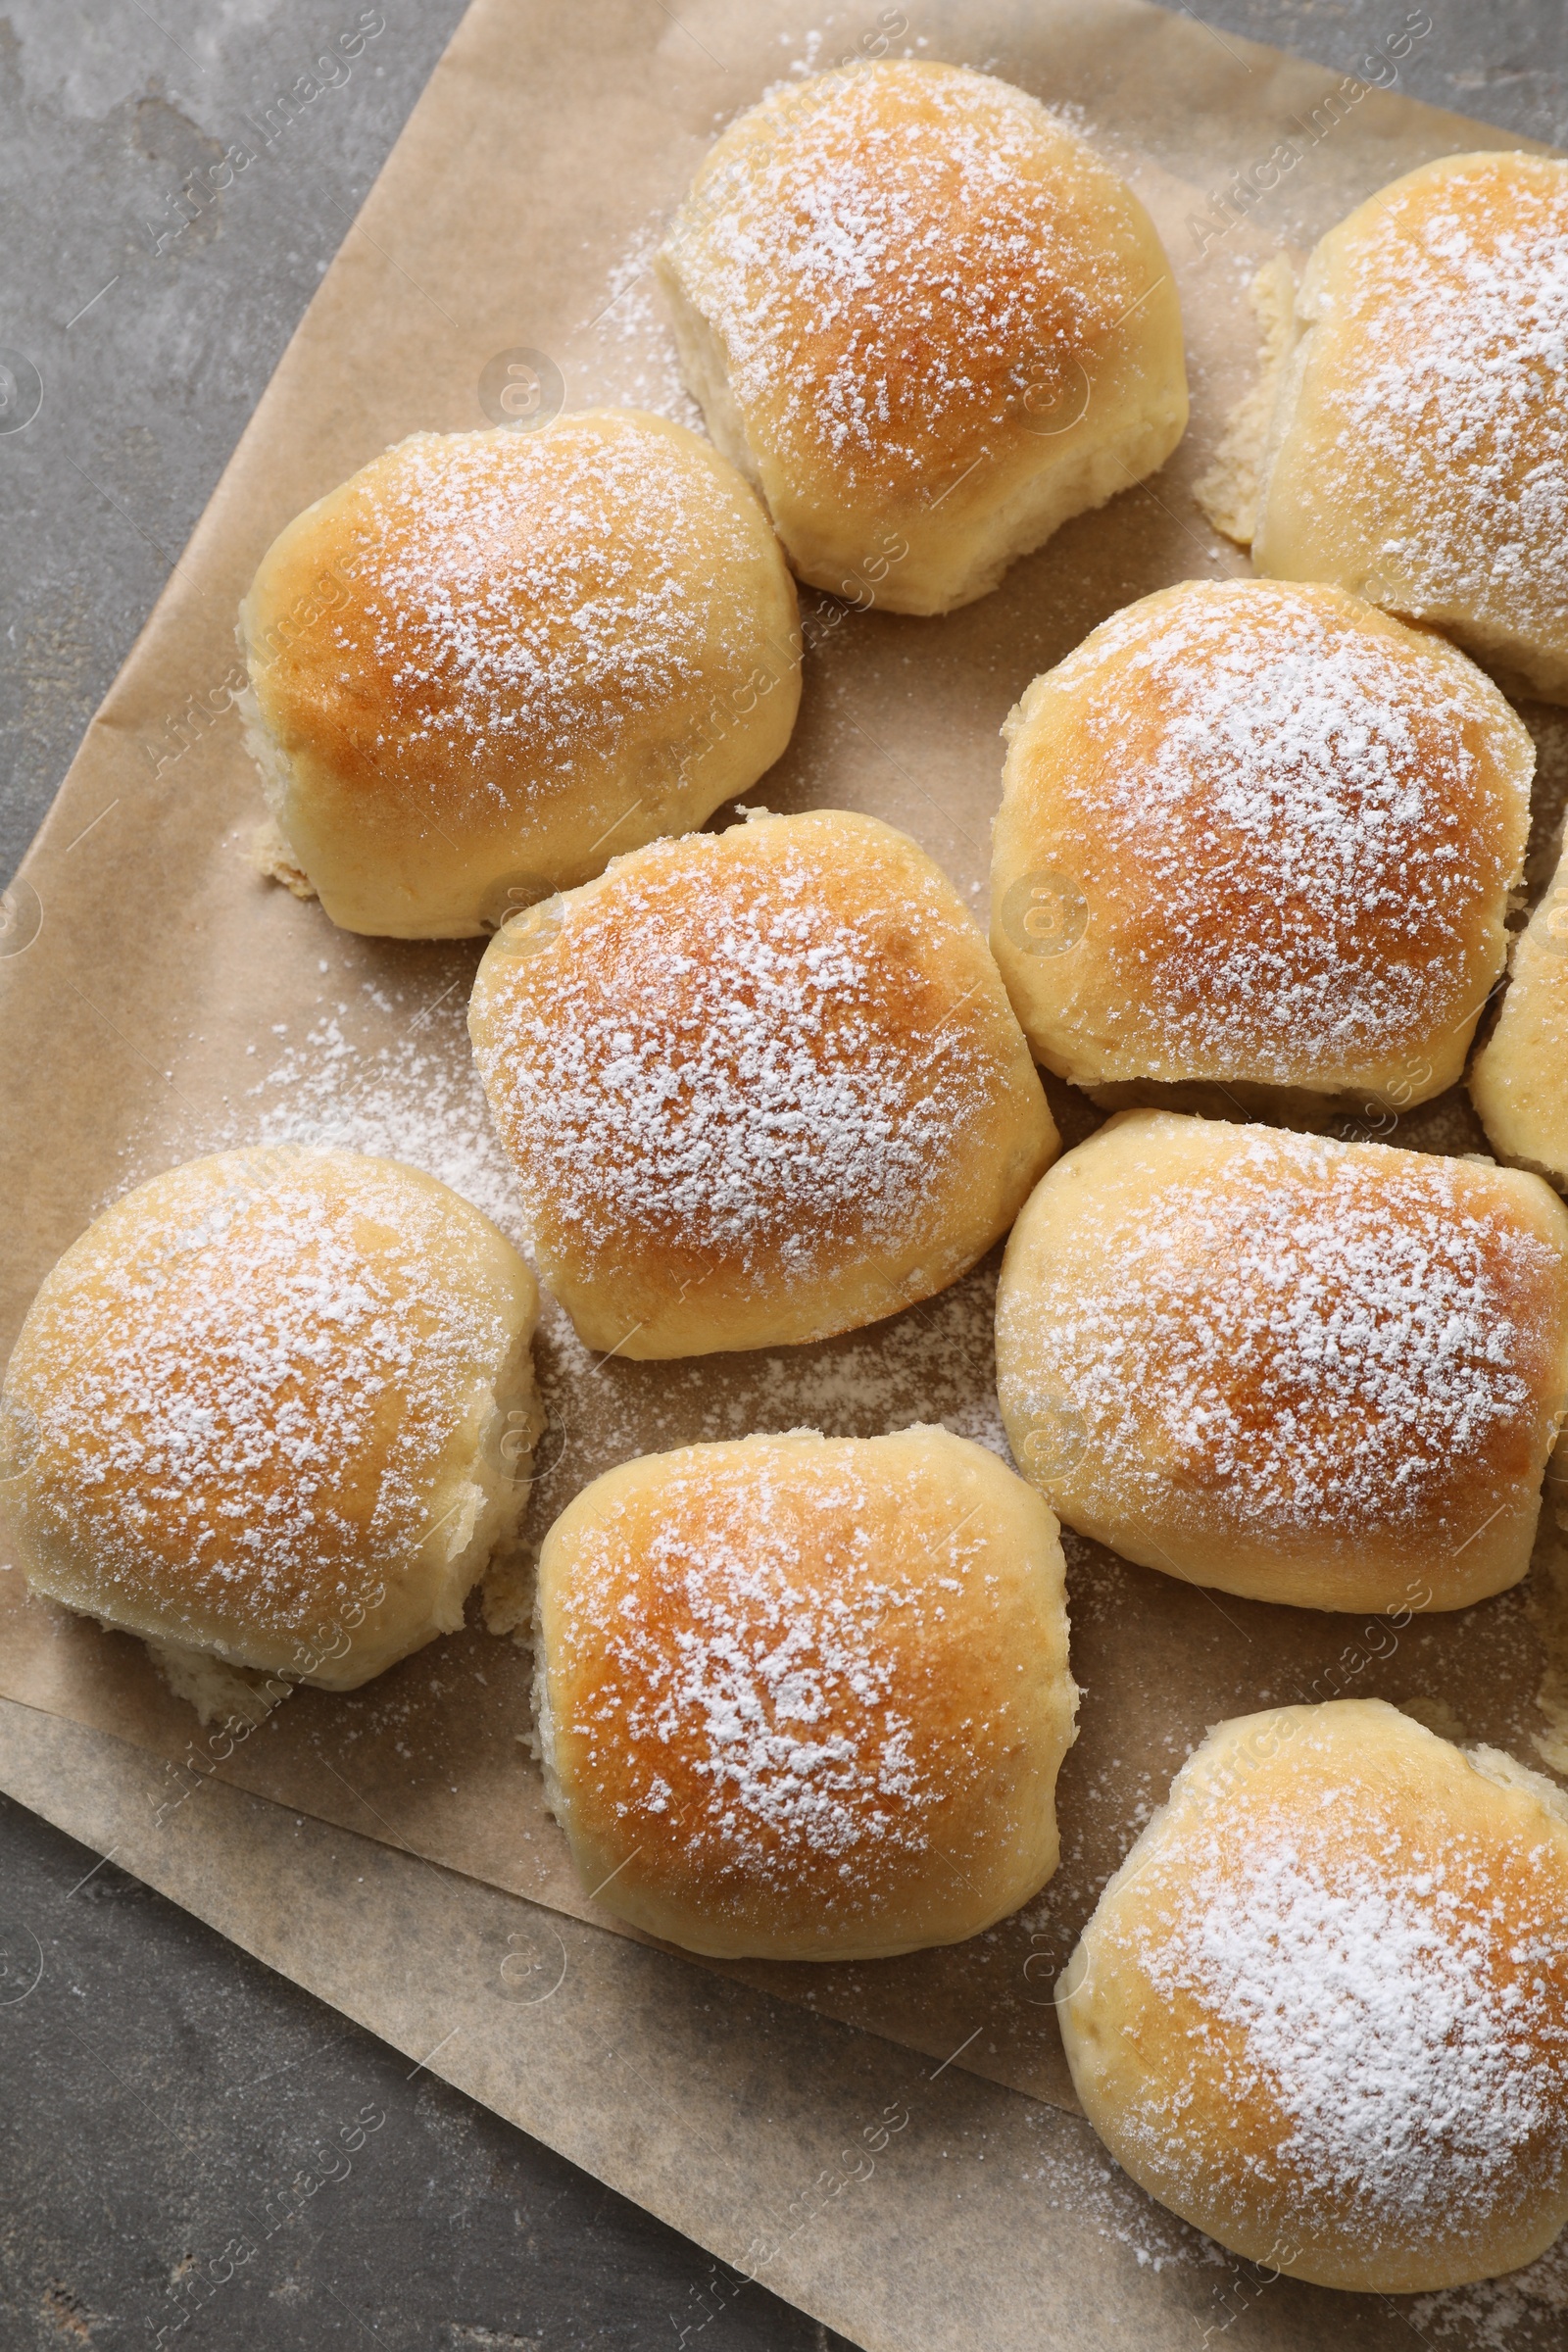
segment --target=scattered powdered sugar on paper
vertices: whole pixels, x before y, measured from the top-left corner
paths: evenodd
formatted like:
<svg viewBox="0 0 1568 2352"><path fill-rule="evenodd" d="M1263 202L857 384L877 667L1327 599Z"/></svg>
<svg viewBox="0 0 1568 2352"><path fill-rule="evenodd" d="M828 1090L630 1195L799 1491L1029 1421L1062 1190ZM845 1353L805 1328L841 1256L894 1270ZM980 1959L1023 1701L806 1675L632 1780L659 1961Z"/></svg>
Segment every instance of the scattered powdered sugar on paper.
<svg viewBox="0 0 1568 2352"><path fill-rule="evenodd" d="M1002 1309L1004 1353L1027 1351L1018 1408L1044 1415L1065 1398L1084 1420L1092 1455L1152 1509L1184 1511L1191 1497L1237 1530L1330 1529L1342 1537L1445 1513L1469 1493L1490 1452L1533 1429L1542 1386L1550 1376L1559 1269L1552 1247L1477 1190L1479 1171L1422 1154L1399 1166L1319 1139L1232 1130L1224 1167L1152 1180L1132 1218L1098 1232L1087 1277L1065 1253L1038 1287L1014 1291Z"/></svg>
<svg viewBox="0 0 1568 2352"><path fill-rule="evenodd" d="M302 1045L285 1048L235 1119L235 1140L334 1146L402 1161L439 1179L483 1212L519 1247L524 1236L515 1179L493 1128L463 1027L466 994L456 990L439 1011L419 1015L390 1038L372 1044L357 1034L367 1007L346 1002L319 1016Z"/></svg>
<svg viewBox="0 0 1568 2352"><path fill-rule="evenodd" d="M996 1253L938 1296L881 1324L813 1345L642 1364L615 1358L603 1364L571 1337L564 1318L545 1335L542 1378L564 1411L579 1410L594 1423L609 1413L611 1426L644 1450L808 1427L827 1436L872 1437L922 1422L937 1423L1007 1458L995 1388L994 1304L998 1269Z"/></svg>
<svg viewBox="0 0 1568 2352"><path fill-rule="evenodd" d="M921 946L956 936L963 918L889 875L883 904L866 888L852 906L830 883L837 843L798 818L787 845L771 824L656 844L616 867L591 896L568 906L558 935L532 956L491 955L479 985L488 1006L479 1058L492 1105L513 1150L540 1237L583 1278L604 1279L653 1248L679 1265L776 1266L802 1281L927 1231L1005 1076L998 1048L920 962ZM898 958L885 946L890 922L911 940Z"/></svg>
<svg viewBox="0 0 1568 2352"><path fill-rule="evenodd" d="M815 1348L780 1350L747 1359L755 1367L743 1402L752 1427L780 1430L806 1425L829 1434L871 1436L922 1421L935 1422L1007 1459L995 1385L994 1309L999 1265L995 1254L950 1289L891 1321Z"/></svg>
<svg viewBox="0 0 1568 2352"><path fill-rule="evenodd" d="M1452 662L1423 661L1302 591L1255 583L1193 583L1174 601L1118 614L1056 676L1099 760L1073 760L1063 787L1074 864L1093 907L1112 918L1103 947L1158 1051L1186 1071L1292 1083L1304 1060L1332 1069L1418 1050L1433 1032L1479 1008L1493 972L1485 962L1487 925L1501 925L1526 798L1473 745L1497 740L1500 713L1485 681Z"/></svg>
<svg viewBox="0 0 1568 2352"><path fill-rule="evenodd" d="M667 227L662 217L644 223L632 236L604 278L586 325L578 329L561 354L568 381L584 377L594 385L597 402L613 401L668 418L702 434L705 429L701 408L684 384L668 311L654 274L654 260Z"/></svg>
<svg viewBox="0 0 1568 2352"><path fill-rule="evenodd" d="M785 468L831 465L846 491L930 473L933 459L967 463L986 435L1062 398L1079 382L1074 352L1097 350L1143 292L1140 262L1088 218L1086 182L1102 169L1036 101L1002 81L906 68L833 74L774 90L731 156L720 148L673 227L671 244L682 279L722 342L740 408L765 412Z"/></svg>
<svg viewBox="0 0 1568 2352"><path fill-rule="evenodd" d="M1154 2202L1082 2127L1044 2104L1030 2100L1023 2119L1048 2141L1034 2168L1024 2167L1022 2178L1033 2182L1043 2206L1089 2219L1104 2240L1125 2247L1139 2267L1155 2275L1179 2268L1197 2271L1233 2268L1235 2258L1179 2216Z"/></svg>
<svg viewBox="0 0 1568 2352"><path fill-rule="evenodd" d="M1491 2280L1412 2299L1408 2313L1412 2328L1430 2342L1460 2347L1462 2352L1558 2352L1568 2321L1568 2236L1561 2236L1545 2254L1524 2269Z"/></svg>

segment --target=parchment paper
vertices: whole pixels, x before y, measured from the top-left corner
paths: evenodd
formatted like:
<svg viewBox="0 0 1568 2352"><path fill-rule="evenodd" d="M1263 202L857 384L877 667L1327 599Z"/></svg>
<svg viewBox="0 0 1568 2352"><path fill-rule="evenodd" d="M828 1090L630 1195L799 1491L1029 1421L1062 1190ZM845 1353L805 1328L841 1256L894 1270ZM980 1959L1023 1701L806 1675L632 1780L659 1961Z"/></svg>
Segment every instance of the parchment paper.
<svg viewBox="0 0 1568 2352"><path fill-rule="evenodd" d="M245 854L262 803L234 719L234 607L270 538L300 508L408 430L481 425L480 377L495 355L528 347L557 363L569 408L619 400L687 416L646 263L712 132L780 74L885 44L991 69L1064 107L1140 192L1160 228L1183 293L1194 399L1190 435L1162 475L1067 527L984 601L939 622L850 612L808 595L806 701L791 752L750 797L781 809L851 805L921 839L982 910L1003 716L1025 685L1119 605L1178 578L1246 571L1193 499L1256 352L1246 284L1277 244L1298 252L1376 186L1433 154L1518 141L1135 4L950 6L922 13L841 12L829 29L768 0L667 11L611 0L561 10L483 0L471 10L319 290L137 647L99 713L24 871L0 972L7 1197L24 1200L0 1293L0 1347L8 1347L37 1280L101 1204L132 1180L201 1151L269 1134L329 1134L431 1164L507 1221L506 1188L467 1076L460 1016L477 949L358 941L254 874ZM1415 1705L1436 1728L1508 1747L1533 1762L1568 1760L1537 1698L1555 1585L1549 1573L1477 1610L1396 1628L1248 1603L1183 1586L1072 1544L1073 1668L1085 1691L1081 1736L1060 1780L1064 1866L1037 1905L969 1946L858 1968L745 1968L748 1983L1063 2107L1072 2104L1048 1991L1101 1885L1208 1722L1251 1707L1353 1690ZM353 1696L299 1692L226 1754L156 1677L140 1647L26 1597L16 1575L0 1575L0 1688L12 1697L154 1752L166 1824L213 1772L287 1806L606 1926L573 1884L525 1749L526 1657L479 1630L438 1644ZM535 1541L574 1491L612 1461L694 1438L801 1424L861 1434L932 1417L1001 1447L989 1363L992 1264L907 1317L823 1348L679 1366L591 1365L558 1314L546 1319L539 1363L555 1415L529 1518ZM1400 1120L1392 1140L1454 1152L1482 1146L1458 1098ZM1069 1143L1098 1123L1091 1106L1058 1086L1053 1099ZM1268 180L1243 212L1225 191ZM1531 712L1551 752L1561 725Z"/></svg>
<svg viewBox="0 0 1568 2352"><path fill-rule="evenodd" d="M325 2000L685 2232L718 2259L670 2325L670 2343L703 2352L730 2341L723 2318L755 2278L872 2352L1186 2352L1245 2322L1235 2340L1280 2352L1402 2352L1414 2328L1442 2352L1556 2352L1568 2268L1547 2258L1515 2282L1413 2301L1344 2296L1255 2272L1152 2205L1110 2166L1086 2122L740 1985L720 1983L689 1965L216 1783L159 1828L157 1761L102 1734L0 1700L0 1785ZM34 1934L49 1965L48 1915L15 1924ZM225 2341L216 2301L210 2340Z"/></svg>

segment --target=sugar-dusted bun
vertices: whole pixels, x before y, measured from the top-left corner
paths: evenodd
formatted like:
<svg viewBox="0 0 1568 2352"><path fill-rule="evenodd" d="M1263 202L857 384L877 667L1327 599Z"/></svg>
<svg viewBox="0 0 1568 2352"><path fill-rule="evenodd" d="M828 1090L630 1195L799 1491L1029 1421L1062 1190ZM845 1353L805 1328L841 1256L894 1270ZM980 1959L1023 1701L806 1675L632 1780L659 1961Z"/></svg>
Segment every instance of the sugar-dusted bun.
<svg viewBox="0 0 1568 2352"><path fill-rule="evenodd" d="M1535 755L1531 736L1494 684L1460 652L1331 587L1239 580L1185 583L1145 598L1109 619L1057 667L1035 680L1012 714L992 874L992 946L1038 1060L1104 1100L1137 1088L1208 1080L1250 1095L1282 1090L1405 1106L1457 1080L1481 1006L1503 965L1508 894L1523 870Z"/></svg>
<svg viewBox="0 0 1568 2352"><path fill-rule="evenodd" d="M1026 1901L1057 1866L1054 1780L1074 1731L1077 1692L1068 1671L1063 1564L1055 1520L1034 1492L985 1449L940 1428L918 1427L871 1440L824 1439L808 1431L693 1446L629 1462L598 1479L556 1521L541 1550L535 1716L549 1793L586 1890L643 1930L708 1955L834 1960L877 1957L969 1937Z"/></svg>
<svg viewBox="0 0 1568 2352"><path fill-rule="evenodd" d="M1395 1611L1460 1608L1514 1584L1527 1570L1546 1462L1568 1392L1568 1210L1537 1177L1478 1162L1150 1111L1121 1112L1051 1171L1019 1217L1006 1252L996 1307L1001 1401L1012 1452L1066 1523L1142 1565L1249 1596L1325 1609Z"/></svg>
<svg viewBox="0 0 1568 2352"><path fill-rule="evenodd" d="M526 1497L526 1461L514 1453L531 1419L536 1285L518 1254L487 1219L441 1183L401 1164L349 1152L288 1148L235 1151L184 1164L141 1184L101 1214L48 1274L25 1319L4 1381L13 1470L6 1494L23 1567L35 1592L153 1642L341 1690L354 1688L463 1620L465 1598Z"/></svg>
<svg viewBox="0 0 1568 2352"><path fill-rule="evenodd" d="M611 854L700 823L726 798L749 787L784 751L800 700L795 589L760 503L743 478L700 437L662 417L606 409L562 418L538 432L418 433L388 451L291 522L266 556L241 612L249 673L247 727L282 841L282 875L316 891L332 920L352 930L405 937L465 937L494 927L519 907L601 871Z"/></svg>
<svg viewBox="0 0 1568 2352"><path fill-rule="evenodd" d="M1282 578L1329 580L1408 618L1434 623L1540 697L1568 701L1568 403L1563 399L1562 347L1568 331L1568 163L1544 156L1487 152L1439 158L1377 192L1317 244L1296 299L1295 345L1282 369L1264 461L1252 550L1256 569Z"/></svg>
<svg viewBox="0 0 1568 2352"><path fill-rule="evenodd" d="M1435 2291L1509 2272L1544 2253L1568 2217L1568 1801L1554 1786L1492 1750L1466 1755L1381 1700L1344 1700L1251 1715L1212 1729L1109 1884L1058 1985L1058 2018L1083 2109L1123 2169L1163 2203L1240 2256L1319 2285L1385 2294Z"/></svg>
<svg viewBox="0 0 1568 2352"><path fill-rule="evenodd" d="M604 877L507 926L486 952L474 984L469 1026L490 1108L518 1171L540 1272L589 1345L630 1357L666 1357L809 1341L872 1322L947 1287L1004 1232L1058 1145L1042 1088L985 941L941 869L908 838L863 814L822 809L656 844L613 862Z"/></svg>
<svg viewBox="0 0 1568 2352"><path fill-rule="evenodd" d="M1181 438L1188 413L1180 310L1168 263L1144 207L1078 135L1019 89L983 74L933 63L887 62L779 87L728 128L708 157L659 261L687 378L717 444L759 483L798 574L820 588L896 612L938 613L986 593L1011 560L1160 466Z"/></svg>
<svg viewBox="0 0 1568 2352"><path fill-rule="evenodd" d="M1561 1188L1568 1188L1568 850L1566 846L1551 884L1513 949L1508 986L1496 1024L1471 1067L1470 1094L1492 1147L1501 1159L1537 1170Z"/></svg>

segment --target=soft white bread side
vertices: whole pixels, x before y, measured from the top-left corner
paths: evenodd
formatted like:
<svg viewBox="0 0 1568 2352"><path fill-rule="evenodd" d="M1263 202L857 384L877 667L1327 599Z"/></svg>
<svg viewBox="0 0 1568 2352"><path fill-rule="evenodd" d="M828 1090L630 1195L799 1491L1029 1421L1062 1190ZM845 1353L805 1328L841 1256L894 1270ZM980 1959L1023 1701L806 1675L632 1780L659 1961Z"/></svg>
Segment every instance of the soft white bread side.
<svg viewBox="0 0 1568 2352"><path fill-rule="evenodd" d="M1054 1519L1036 1494L986 1449L933 1427L869 1440L824 1439L808 1431L700 1446L628 1462L592 1483L554 1524L541 1550L535 1715L549 1792L586 1890L642 1930L710 1956L830 1960L873 1958L969 1937L1027 1900L1057 1865L1054 1780L1073 1734L1077 1694L1068 1670L1062 1557Z"/></svg>
<svg viewBox="0 0 1568 2352"><path fill-rule="evenodd" d="M1316 1608L1390 1611L1461 1608L1518 1582L1528 1567L1546 1463L1568 1396L1568 1209L1537 1177L1492 1164L1152 1111L1121 1112L1048 1173L1018 1219L1005 1255L996 1305L1000 1395L1012 1453L1066 1523L1139 1564L1240 1594Z"/></svg>
<svg viewBox="0 0 1568 2352"><path fill-rule="evenodd" d="M1533 739L1492 681L1458 650L1331 587L1251 580L1183 582L1127 607L1029 688L1007 721L1003 803L994 824L992 946L1037 1060L1105 1101L1132 1089L1210 1081L1265 1100L1296 1095L1403 1108L1456 1082L1482 1006L1504 963L1509 894L1520 878L1529 831Z"/></svg>
<svg viewBox="0 0 1568 2352"><path fill-rule="evenodd" d="M517 1170L539 1272L589 1345L628 1357L663 1357L807 1342L882 1319L953 1283L1005 1231L1059 1145L1042 1087L984 938L948 878L908 837L863 814L822 809L657 844L614 861L602 878L505 928L481 959L470 1004L469 1031L493 1117Z"/></svg>
<svg viewBox="0 0 1568 2352"><path fill-rule="evenodd" d="M1495 1025L1471 1067L1468 1089L1492 1146L1500 1159L1535 1170L1568 1190L1568 850L1566 846L1550 886L1513 948L1509 981Z"/></svg>
<svg viewBox="0 0 1568 2352"><path fill-rule="evenodd" d="M336 1690L353 1689L438 1635L462 1627L465 1598L527 1497L526 1463L514 1450L534 1407L530 1348L538 1290L520 1256L485 1217L441 1183L404 1165L348 1152L285 1148L237 1151L187 1163L138 1186L98 1217L46 1278L27 1315L5 1376L12 1430L26 1432L6 1493L24 1572L34 1591L149 1642Z"/></svg>
<svg viewBox="0 0 1568 2352"><path fill-rule="evenodd" d="M798 613L794 585L756 493L703 439L663 417L607 409L561 418L538 432L419 433L385 453L290 523L266 556L240 613L249 673L247 729L281 841L271 867L296 890L305 877L334 921L354 931L408 937L463 937L494 928L522 906L600 872L612 854L700 824L725 799L750 787L786 748L800 700Z"/></svg>
<svg viewBox="0 0 1568 2352"><path fill-rule="evenodd" d="M687 378L716 443L760 487L799 576L822 589L896 612L941 612L986 593L1011 560L1162 465L1184 432L1188 407L1179 306L1169 265L1144 207L1078 135L1022 91L987 75L933 63L885 61L780 87L728 127L705 163L658 262Z"/></svg>
<svg viewBox="0 0 1568 2352"><path fill-rule="evenodd" d="M1568 2218L1568 1823L1561 1790L1486 1750L1472 1759L1383 1701L1345 1700L1252 1715L1212 1729L1108 1885L1057 1988L1062 2036L1083 2109L1120 2165L1154 2197L1241 2257L1316 2284L1379 2294L1430 2292L1507 2273L1541 2256Z"/></svg>
<svg viewBox="0 0 1568 2352"><path fill-rule="evenodd" d="M1563 397L1561 353L1568 328L1568 163L1545 156L1486 152L1439 158L1383 188L1325 236L1312 253L1295 302L1296 342L1282 372L1264 459L1252 550L1256 569L1276 577L1333 582L1405 618L1437 624L1529 694L1568 701L1568 406Z"/></svg>

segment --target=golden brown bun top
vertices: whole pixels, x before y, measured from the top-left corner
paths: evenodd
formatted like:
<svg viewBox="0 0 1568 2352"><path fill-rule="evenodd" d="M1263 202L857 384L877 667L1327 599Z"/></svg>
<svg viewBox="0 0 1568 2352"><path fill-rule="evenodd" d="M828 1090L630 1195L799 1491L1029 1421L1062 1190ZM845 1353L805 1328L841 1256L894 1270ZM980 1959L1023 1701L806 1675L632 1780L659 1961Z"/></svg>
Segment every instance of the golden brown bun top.
<svg viewBox="0 0 1568 2352"><path fill-rule="evenodd" d="M532 1321L537 1294L525 1265L486 1218L437 1181L400 1164L348 1152L282 1148L238 1151L187 1163L141 1184L101 1214L45 1278L6 1371L6 1396L36 1446L19 1494L20 1517L41 1549L74 1567L73 1606L135 1623L134 1595L152 1591L207 1634L307 1626L382 1576L389 1584L430 1533L427 1505L439 1479L478 1448L477 1393Z"/></svg>
<svg viewBox="0 0 1568 2352"><path fill-rule="evenodd" d="M540 1566L556 1756L574 1833L588 1853L636 1848L617 1884L622 1892L673 1903L721 1949L724 1935L766 1920L779 1940L841 1942L852 1926L910 1915L917 1887L930 1931L902 1940L934 1942L975 1931L1037 1886L1056 1857L1048 1795L1074 1718L1056 1523L1038 1497L991 1453L939 1428L915 1428L873 1440L824 1439L808 1431L687 1447L612 1471L580 1495L550 1533ZM988 1903L1021 1860L1026 1878Z"/></svg>
<svg viewBox="0 0 1568 2352"><path fill-rule="evenodd" d="M1009 1373L1008 1427L1062 1413L1104 1478L1132 1496L1152 1478L1166 1511L1174 1488L1242 1537L1289 1532L1346 1537L1405 1524L1458 1541L1475 1536L1500 1499L1540 1475L1562 1403L1568 1346L1568 1213L1539 1179L1488 1164L1155 1111L1118 1114L1045 1178L1013 1231L999 1305L999 1347Z"/></svg>
<svg viewBox="0 0 1568 2352"><path fill-rule="evenodd" d="M1304 1074L1392 1059L1479 1008L1501 956L1504 900L1524 857L1534 752L1528 732L1491 681L1462 654L1334 588L1243 580L1182 583L1127 607L1031 688L1006 727L1012 749L997 845L1010 874L1027 863L1069 883L1081 904L1087 958L1162 1077L1239 1070L1256 1081L1298 1084ZM999 955L1027 916L1025 880L998 907ZM1046 976L1072 984L1068 960Z"/></svg>
<svg viewBox="0 0 1568 2352"><path fill-rule="evenodd" d="M990 76L935 63L889 61L779 88L728 128L708 158L672 229L669 251L688 293L717 332L754 452L764 448L793 480L820 476L845 504L929 502L986 447L993 462L1034 442L1044 423L1075 416L1088 374L1132 362L1146 328L1140 298L1175 307L1167 265L1144 209L1080 137L1020 90Z"/></svg>
<svg viewBox="0 0 1568 2352"><path fill-rule="evenodd" d="M737 664L736 628L751 668L756 608L778 609L786 632L794 610L775 541L754 493L705 440L662 417L608 409L561 418L539 432L418 433L386 452L291 523L265 558L243 612L261 714L286 754L322 763L342 786L388 805L390 818L490 815L495 792L521 776L540 803L554 803L592 781L629 728L656 729L661 711L710 693L726 706ZM671 783L681 751L671 727Z"/></svg>
<svg viewBox="0 0 1568 2352"><path fill-rule="evenodd" d="M1044 1098L986 944L948 879L914 843L878 820L844 810L816 810L657 843L613 862L603 877L499 933L480 965L470 1017L479 1065L500 1126L519 1165L542 1251L566 1254L592 1280L653 1255L668 1292L728 1266L756 1288L806 1286L902 1242L927 1205L961 1197L978 1144L990 1186L1000 1152L1040 1163L1054 1139Z"/></svg>
<svg viewBox="0 0 1568 2352"><path fill-rule="evenodd" d="M1138 2049L1144 2063L1115 2105L1112 2142L1146 2181L1210 2227L1246 2216L1256 2258L1334 2283L1337 2266L1387 2264L1390 2286L1418 2282L1397 2266L1442 2247L1455 2277L1485 2276L1568 2178L1568 1809L1551 1786L1482 1750L1479 1770L1458 1750L1382 1701L1346 1700L1245 1718L1211 1732L1109 1888L1065 1980L1068 2023L1103 2002L1104 2042Z"/></svg>
<svg viewBox="0 0 1568 2352"><path fill-rule="evenodd" d="M1486 152L1438 159L1385 187L1327 235L1311 259L1299 307L1331 341L1298 425L1307 435L1290 488L1306 513L1312 544L1326 553L1352 541L1364 551L1370 576L1347 582L1394 609L1474 620L1486 634L1561 646L1568 596L1568 412L1561 356L1568 333L1568 163L1546 157ZM1265 494L1259 557L1275 570L1274 522Z"/></svg>

